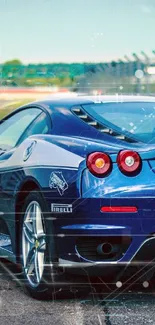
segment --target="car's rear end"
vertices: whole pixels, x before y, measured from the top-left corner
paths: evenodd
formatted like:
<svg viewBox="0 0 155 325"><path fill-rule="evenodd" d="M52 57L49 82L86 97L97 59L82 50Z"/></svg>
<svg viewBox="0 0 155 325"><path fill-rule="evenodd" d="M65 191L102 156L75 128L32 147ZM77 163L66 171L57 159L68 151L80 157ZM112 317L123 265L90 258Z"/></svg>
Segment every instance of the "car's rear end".
<svg viewBox="0 0 155 325"><path fill-rule="evenodd" d="M87 149L86 159L80 165L80 197L75 200L70 200L73 209L71 214L66 215L61 221L59 238L60 264L68 267L83 268L87 267L93 270L92 274L100 275L105 273L104 265L127 265L132 262L142 262L153 261L154 257L153 247L155 246L155 161L155 104L152 102L128 102L126 103L113 103L86 105L82 107L83 111L88 118L94 119L94 124L92 123L92 128L97 123L101 124L108 134L112 147L111 152L107 151L106 142L102 141L101 150L99 150L99 145L94 146L92 151ZM117 135L120 149L114 148L113 139ZM100 140L100 129L97 136Z"/></svg>

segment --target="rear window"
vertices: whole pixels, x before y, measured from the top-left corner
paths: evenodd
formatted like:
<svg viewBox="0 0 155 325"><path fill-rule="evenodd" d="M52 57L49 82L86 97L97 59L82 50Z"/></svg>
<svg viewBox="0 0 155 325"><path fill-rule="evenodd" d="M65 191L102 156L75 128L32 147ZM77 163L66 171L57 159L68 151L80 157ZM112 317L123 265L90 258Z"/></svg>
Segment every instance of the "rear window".
<svg viewBox="0 0 155 325"><path fill-rule="evenodd" d="M96 120L106 126L125 135L131 136L136 140L141 141L147 143L155 143L155 103L147 102L129 102L123 103L117 102L119 103L109 103L95 104L83 105L84 110Z"/></svg>

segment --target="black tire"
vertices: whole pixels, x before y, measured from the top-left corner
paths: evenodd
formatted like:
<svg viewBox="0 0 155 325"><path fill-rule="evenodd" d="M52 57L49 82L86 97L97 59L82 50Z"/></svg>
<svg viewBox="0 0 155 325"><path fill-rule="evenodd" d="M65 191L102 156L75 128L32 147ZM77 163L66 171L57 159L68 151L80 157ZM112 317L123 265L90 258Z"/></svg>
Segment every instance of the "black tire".
<svg viewBox="0 0 155 325"><path fill-rule="evenodd" d="M62 290L62 287L59 282L63 282L63 273L58 271L57 264L57 257L55 245L54 228L53 230L52 220L49 221L47 227L47 217L49 216L49 212L46 204L41 194L36 191L31 191L26 198L23 205L21 217L20 228L20 237L19 241L20 249L20 261L22 265L23 275L23 281L26 289L31 296L36 299L42 299L55 298L56 293ZM23 259L22 238L24 219L24 217L26 210L29 205L32 201L36 201L39 205L41 209L44 229L46 236L45 264L49 266L45 266L43 272L40 283L36 287L32 286L28 279L24 265ZM48 265L51 264L51 266Z"/></svg>

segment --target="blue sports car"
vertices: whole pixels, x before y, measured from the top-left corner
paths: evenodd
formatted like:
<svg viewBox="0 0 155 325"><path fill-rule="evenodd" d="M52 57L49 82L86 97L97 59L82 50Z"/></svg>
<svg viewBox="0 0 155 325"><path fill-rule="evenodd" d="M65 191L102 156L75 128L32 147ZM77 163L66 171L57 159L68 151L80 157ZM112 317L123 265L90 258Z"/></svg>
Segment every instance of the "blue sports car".
<svg viewBox="0 0 155 325"><path fill-rule="evenodd" d="M98 277L115 272L119 274L122 265L141 264L146 264L154 259L155 235L155 98L149 97L128 96L124 97L108 96L92 97L79 96L72 98L64 98L35 102L19 108L4 118L0 124L0 256L22 265L24 283L31 296L41 298L51 295L56 290L72 282L72 278L85 275L92 277Z"/></svg>

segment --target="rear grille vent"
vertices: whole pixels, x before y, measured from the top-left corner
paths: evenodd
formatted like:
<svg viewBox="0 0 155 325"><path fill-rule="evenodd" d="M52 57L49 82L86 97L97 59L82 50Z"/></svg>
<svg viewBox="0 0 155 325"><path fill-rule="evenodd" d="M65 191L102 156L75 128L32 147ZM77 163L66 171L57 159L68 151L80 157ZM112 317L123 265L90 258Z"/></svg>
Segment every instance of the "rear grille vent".
<svg viewBox="0 0 155 325"><path fill-rule="evenodd" d="M76 249L79 255L83 258L93 261L115 261L121 258L125 253L131 243L131 237L127 236L106 236L102 237L98 236L90 236L88 237L82 236L78 238L77 237L76 245ZM98 247L103 244L107 244L111 245L111 249L112 251L108 253L103 251L103 253L98 250Z"/></svg>
<svg viewBox="0 0 155 325"><path fill-rule="evenodd" d="M99 131L106 134L113 136L117 139L119 139L128 142L132 143L137 142L137 141L120 133L119 133L112 129L100 123L91 117L86 113L85 113L81 107L74 107L72 110L75 115L77 116L86 123L91 126L95 128Z"/></svg>

